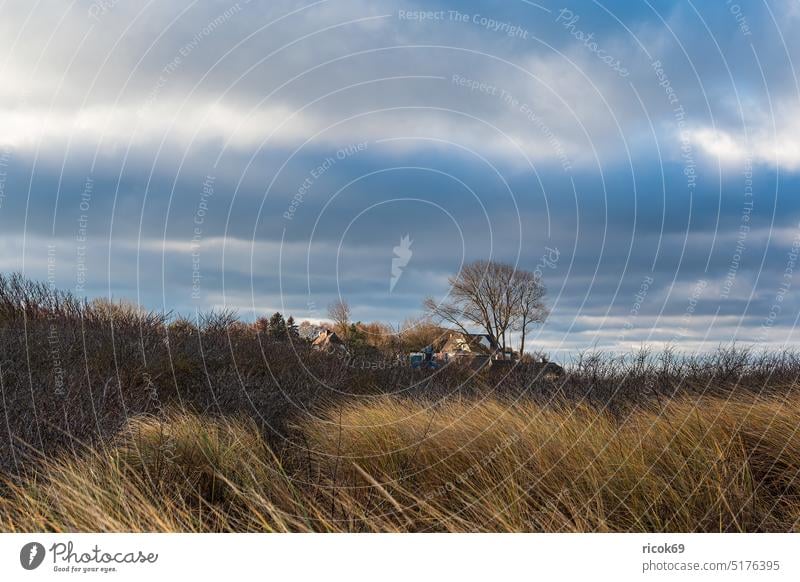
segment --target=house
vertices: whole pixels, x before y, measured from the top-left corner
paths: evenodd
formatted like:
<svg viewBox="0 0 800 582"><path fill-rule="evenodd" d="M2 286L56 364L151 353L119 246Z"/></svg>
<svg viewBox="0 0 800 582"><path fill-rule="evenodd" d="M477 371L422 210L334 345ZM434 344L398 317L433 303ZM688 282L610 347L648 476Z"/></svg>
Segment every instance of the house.
<svg viewBox="0 0 800 582"><path fill-rule="evenodd" d="M510 348L502 349L489 334L474 334L451 331L446 338L441 339L420 352L409 353L409 360L412 368L436 368L448 363L457 363L476 370L498 363L518 363L518 354Z"/></svg>
<svg viewBox="0 0 800 582"><path fill-rule="evenodd" d="M486 334L467 334L456 332L452 332L439 351L449 357L470 356L487 356L493 360L518 361L518 353L510 347L503 348L496 343L490 335Z"/></svg>
<svg viewBox="0 0 800 582"><path fill-rule="evenodd" d="M495 343L489 335L485 334L466 334L458 332L451 332L439 352L447 357L482 356L492 356L498 349Z"/></svg>
<svg viewBox="0 0 800 582"><path fill-rule="evenodd" d="M347 348L345 344L334 331L327 329L322 329L312 343L312 349L329 352L333 352L340 351L347 352Z"/></svg>
<svg viewBox="0 0 800 582"><path fill-rule="evenodd" d="M466 334L458 332L451 332L438 351L436 359L443 363L451 362L466 366L477 371L490 364L497 351L497 348L491 337L485 334Z"/></svg>

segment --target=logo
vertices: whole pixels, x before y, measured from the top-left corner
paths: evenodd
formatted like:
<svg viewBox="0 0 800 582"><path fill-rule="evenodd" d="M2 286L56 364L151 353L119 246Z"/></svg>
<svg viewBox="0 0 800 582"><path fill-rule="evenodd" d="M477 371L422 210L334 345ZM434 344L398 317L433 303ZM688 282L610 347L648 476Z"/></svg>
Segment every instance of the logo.
<svg viewBox="0 0 800 582"><path fill-rule="evenodd" d="M408 264L413 254L411 247L413 243L408 234L401 238L399 245L393 248L394 256L392 260L390 286L389 292L392 293L403 272L403 270Z"/></svg>
<svg viewBox="0 0 800 582"><path fill-rule="evenodd" d="M45 557L45 549L43 545L37 542L29 542L23 546L20 552L20 562L23 568L27 570L33 570L40 566Z"/></svg>

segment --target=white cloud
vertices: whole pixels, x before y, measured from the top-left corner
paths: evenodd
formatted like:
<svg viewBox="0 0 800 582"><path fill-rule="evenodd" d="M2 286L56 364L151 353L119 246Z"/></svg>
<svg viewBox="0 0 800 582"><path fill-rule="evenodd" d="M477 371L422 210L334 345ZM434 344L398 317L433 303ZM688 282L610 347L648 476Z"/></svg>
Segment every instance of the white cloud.
<svg viewBox="0 0 800 582"><path fill-rule="evenodd" d="M70 139L79 147L96 147L102 142L106 145L151 145L164 139L187 147L191 141L224 140L235 147L254 147L271 135L278 143L295 142L314 128L307 116L296 116L291 123L283 124L291 112L285 105L266 106L251 114L233 107L212 103L193 103L181 109L177 104L161 104L157 107L139 107L129 104L117 106L97 105L79 109L64 109L44 110L33 107L0 110L0 124L3 128L0 142L16 149L29 149L40 146L46 149L63 147Z"/></svg>
<svg viewBox="0 0 800 582"><path fill-rule="evenodd" d="M702 127L692 132L692 139L708 154L717 158L724 164L743 163L749 160L755 163L779 167L785 170L800 170L800 109L796 105L782 103L771 112L755 107L744 112L747 125L747 131L741 128L720 128Z"/></svg>
<svg viewBox="0 0 800 582"><path fill-rule="evenodd" d="M786 170L797 170L800 166L800 127L790 122L789 127L781 123L782 129L777 135L770 135L762 130L757 131L749 140L742 134L735 134L727 131L705 128L692 133L693 140L708 154L717 158L724 164L737 163L745 163L749 158L752 162L780 167Z"/></svg>
<svg viewBox="0 0 800 582"><path fill-rule="evenodd" d="M68 11L53 1L36 8L22 33L16 29L29 10L5 10L0 32L4 38L17 38L9 59L0 66L5 81L0 85L0 143L28 149L39 146L59 160L69 139L73 149L94 150L99 143L150 146L164 138L180 150L192 140L228 142L234 148L253 149L275 132L268 145L295 147L317 132L323 132L317 140L338 145L388 137L432 137L477 150L523 163L521 152L539 163L546 160L561 164L593 160L593 147L607 155L625 150L607 146L610 140L619 146L619 132L613 117L629 118L631 110L621 80L596 67L592 56L575 49L565 51L580 71L563 57L532 43L517 43L512 53L502 39L477 27L448 23L431 28L395 19L398 6L393 0L329 3L298 13L225 54L262 24L300 8L291 2L248 3L198 41L190 55L181 54L188 42L218 16L219 7L197 7L182 14L178 8L158 5L144 9L131 3L116 4L96 21L80 6ZM456 71L506 91L519 101L512 107L498 95L474 94L449 80ZM379 50L395 43L432 44L448 48ZM360 116L344 124L342 120L380 109L399 107L410 109ZM393 143L396 148L430 147L430 142ZM545 126L519 109L526 105ZM330 93L318 103L298 112L303 106ZM269 93L296 76L262 104ZM580 70L593 78L595 89ZM262 65L257 61L274 52ZM320 66L340 56L341 61ZM467 114L449 113L447 107Z"/></svg>

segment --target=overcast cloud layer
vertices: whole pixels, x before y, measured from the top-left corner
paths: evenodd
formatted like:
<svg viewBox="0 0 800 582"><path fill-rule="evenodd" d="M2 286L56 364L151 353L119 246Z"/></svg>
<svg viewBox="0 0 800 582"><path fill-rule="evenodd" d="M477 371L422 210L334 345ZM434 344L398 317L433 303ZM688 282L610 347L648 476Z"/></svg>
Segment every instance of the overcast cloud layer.
<svg viewBox="0 0 800 582"><path fill-rule="evenodd" d="M410 2L379 0L147 2L46 0L3 4L0 25L4 46L0 60L0 271L17 270L82 295L132 298L151 308L190 313L217 307L234 307L247 319L279 310L301 319L324 319L325 305L340 295L351 301L356 319L394 322L418 315L425 296L446 297L449 278L464 261L491 258L543 273L553 314L530 344L559 358L587 347L616 349L672 343L691 351L734 340L774 346L797 343L800 228L800 84L794 65L800 57L800 5L794 0L749 3L715 2ZM413 255L392 288L393 249L408 234Z"/></svg>

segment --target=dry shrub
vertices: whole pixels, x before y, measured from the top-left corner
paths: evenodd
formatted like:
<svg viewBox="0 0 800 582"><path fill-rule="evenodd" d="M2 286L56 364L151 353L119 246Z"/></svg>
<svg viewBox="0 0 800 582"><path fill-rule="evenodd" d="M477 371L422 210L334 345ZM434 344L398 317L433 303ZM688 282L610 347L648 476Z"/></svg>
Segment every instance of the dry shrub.
<svg viewBox="0 0 800 582"><path fill-rule="evenodd" d="M528 401L509 405L498 400L468 401L431 406L409 399L389 398L331 408L325 418L304 422L299 428L305 448L295 445L275 455L251 420L170 412L164 418L137 417L108 445L48 463L26 481L9 483L7 495L0 500L0 529L15 531L683 531L795 531L800 513L800 400L750 397L736 400L685 398L618 419L590 406L540 406Z"/></svg>
<svg viewBox="0 0 800 582"><path fill-rule="evenodd" d="M406 322L398 337L382 343L382 350L366 345L352 351L351 358L317 352L301 341L270 338L229 311L205 313L192 320L161 313L152 313L125 302L87 301L18 275L0 275L0 416L6 420L0 445L0 474L18 476L37 468L40 458L48 459L86 444L101 444L119 432L131 416L159 413L176 406L228 415L258 418L265 436L273 447L295 436L289 428L301 418L364 396L393 395L430 403L493 398L534 401L546 406L554 400L587 404L620 418L660 401L701 395L738 399L747 394L794 398L800 375L800 353L789 351L762 351L727 345L707 354L682 354L670 349L657 353L644 350L629 354L582 353L566 364L567 375L553 379L537 365L498 366L476 373L467 366L448 366L435 371L412 370L402 353L435 342L448 332L426 321Z"/></svg>
<svg viewBox="0 0 800 582"><path fill-rule="evenodd" d="M426 508L434 505L439 515L455 517L470 530L511 531L785 531L796 528L797 500L800 489L800 401L781 399L745 399L734 401L705 398L671 402L660 408L636 412L621 422L598 410L584 406L547 409L531 403L519 403L509 407L497 402L450 404L440 408L427 408L413 402L388 400L371 406L348 406L326 424L315 423L305 427L320 456L345 467L342 480L350 485L363 473L369 474L403 506L420 512L425 527L451 529L447 524L426 521Z"/></svg>
<svg viewBox="0 0 800 582"><path fill-rule="evenodd" d="M299 530L306 527L284 511L273 508L273 503L280 502L285 510L301 497L253 423L246 419L209 418L187 413L170 412L162 420L148 415L133 419L114 441L105 447L98 447L79 457L71 457L44 464L37 476L20 483L7 483L8 495L0 501L1 529L9 531L133 531L190 532L213 531L282 531Z"/></svg>

